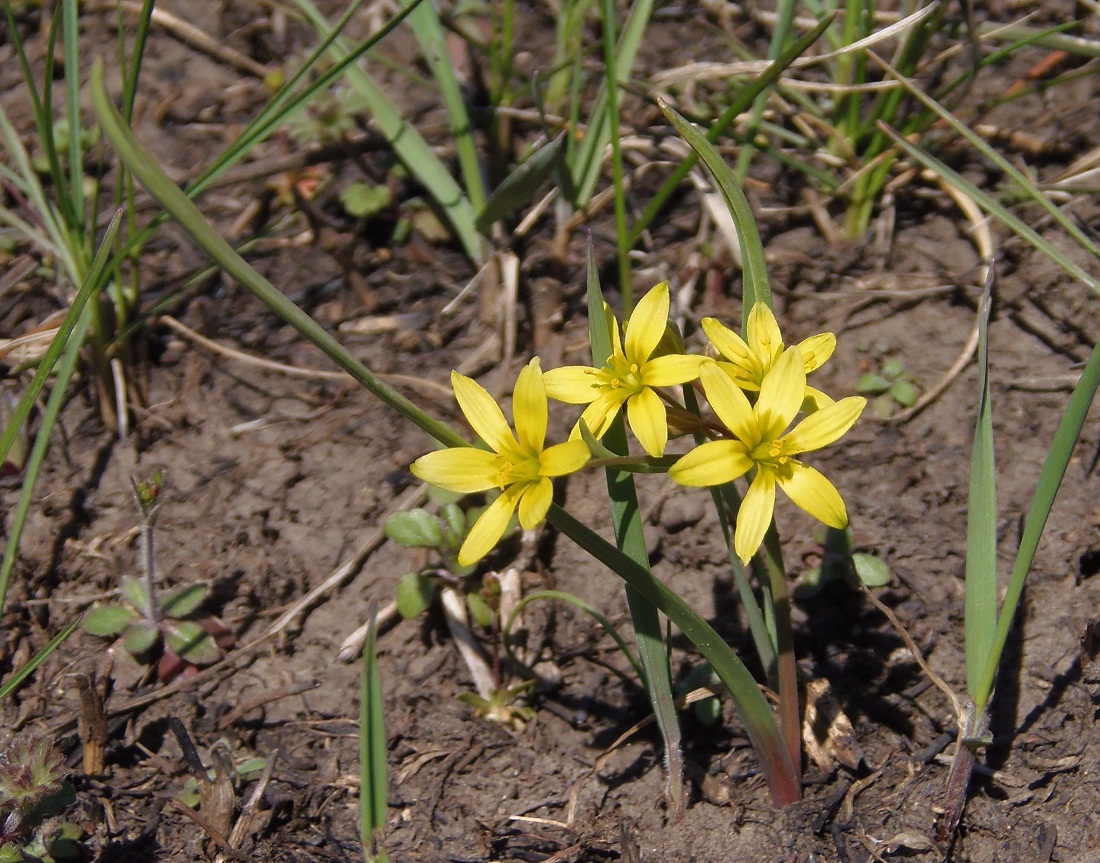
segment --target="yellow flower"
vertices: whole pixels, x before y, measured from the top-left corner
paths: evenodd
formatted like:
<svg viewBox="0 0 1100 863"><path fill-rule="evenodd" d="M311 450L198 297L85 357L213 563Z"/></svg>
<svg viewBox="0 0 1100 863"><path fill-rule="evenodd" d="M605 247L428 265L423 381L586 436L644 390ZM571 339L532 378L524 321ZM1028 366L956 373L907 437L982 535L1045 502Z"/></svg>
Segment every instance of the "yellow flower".
<svg viewBox="0 0 1100 863"><path fill-rule="evenodd" d="M745 564L755 554L772 519L777 484L795 504L830 527L843 528L848 522L845 504L836 489L821 473L792 457L830 445L848 431L861 414L867 399L852 396L829 404L805 418L791 431L786 430L800 409L806 392L805 363L797 346L783 352L761 383L759 397L752 406L743 391L715 364L708 364L701 369L701 384L713 410L736 438L706 442L681 458L669 469L669 477L682 485L698 487L718 485L733 481L755 468L755 475L737 516L734 543L737 555Z"/></svg>
<svg viewBox="0 0 1100 863"><path fill-rule="evenodd" d="M704 318L701 323L708 338L721 356L719 365L741 389L754 392L759 391L763 380L784 352L785 348L780 330L771 309L764 303L758 301L751 310L746 325L747 342L736 333L723 325L716 318ZM803 340L798 346L807 374L822 366L833 354L836 344L835 334L822 333ZM807 410L815 410L831 403L833 399L813 388L807 387Z"/></svg>
<svg viewBox="0 0 1100 863"><path fill-rule="evenodd" d="M457 493L475 493L497 488L502 492L475 522L460 549L458 559L463 566L474 563L492 550L504 532L513 512L518 507L520 525L531 530L543 520L552 501L552 484L550 478L577 471L588 461L589 451L583 441L572 441L544 448L548 419L547 399L539 359L535 357L520 373L512 396L516 435L511 430L500 408L488 393L474 380L452 371L452 385L459 405L473 429L491 448L491 452L470 447L457 447L426 454L412 463L411 472L423 481Z"/></svg>
<svg viewBox="0 0 1100 863"><path fill-rule="evenodd" d="M548 397L571 404L588 404L581 417L596 438L602 437L625 404L629 425L646 452L653 457L662 457L668 438L666 407L654 388L683 384L698 377L702 357L681 354L661 356L653 356L666 331L670 300L667 283L661 283L649 291L638 303L625 328L625 340L620 339L618 323L611 317L612 355L602 368L571 366L554 369L544 374ZM573 438L580 433L575 428Z"/></svg>

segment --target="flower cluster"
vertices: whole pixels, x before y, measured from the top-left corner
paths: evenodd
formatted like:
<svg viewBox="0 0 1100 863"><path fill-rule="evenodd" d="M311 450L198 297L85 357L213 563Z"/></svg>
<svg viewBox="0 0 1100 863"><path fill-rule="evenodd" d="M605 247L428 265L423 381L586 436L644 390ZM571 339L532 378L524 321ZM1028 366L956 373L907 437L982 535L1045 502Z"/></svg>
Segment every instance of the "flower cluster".
<svg viewBox="0 0 1100 863"><path fill-rule="evenodd" d="M609 315L612 356L600 367L568 366L543 372L537 357L521 371L513 394L514 434L494 399L474 381L454 371L452 383L460 408L488 449L464 447L429 453L412 464L412 472L422 480L456 493L501 492L472 528L458 555L464 566L481 558L497 544L517 507L520 524L527 530L544 520L552 499L552 478L581 470L591 457L580 431L582 421L596 438L603 437L620 411L648 457L664 457L671 423L678 434L688 413L668 388L689 384L700 388L716 418L694 423L708 438L667 468L670 478L684 486L717 486L751 474L751 482L737 516L734 543L736 553L745 563L756 553L772 520L776 485L802 509L831 527L842 528L848 523L845 506L837 490L821 473L794 457L832 444L852 428L867 400L855 396L835 401L807 384L807 375L828 360L836 346L835 336L828 333L813 336L795 346L785 347L776 319L767 305L758 302L747 316L745 340L712 317L701 322L716 354L716 359L669 348L668 330L669 288L664 282L644 295L623 328ZM567 443L545 447L549 399L586 406ZM806 418L791 428L800 411Z"/></svg>

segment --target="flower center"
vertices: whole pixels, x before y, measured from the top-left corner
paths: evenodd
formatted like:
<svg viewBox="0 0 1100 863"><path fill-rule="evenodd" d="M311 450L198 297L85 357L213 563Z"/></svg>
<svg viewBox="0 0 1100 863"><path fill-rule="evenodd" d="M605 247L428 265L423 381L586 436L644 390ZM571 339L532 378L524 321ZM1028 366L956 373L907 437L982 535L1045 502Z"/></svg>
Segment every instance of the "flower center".
<svg viewBox="0 0 1100 863"><path fill-rule="evenodd" d="M509 486L518 483L527 483L537 481L539 477L540 461L537 457L533 458L525 457L518 461L513 461L507 457L501 456L499 462L499 470L496 480L497 487L503 491Z"/></svg>
<svg viewBox="0 0 1100 863"><path fill-rule="evenodd" d="M761 443L752 450L750 457L759 464L764 464L777 469L787 464L790 460L790 456L782 438Z"/></svg>

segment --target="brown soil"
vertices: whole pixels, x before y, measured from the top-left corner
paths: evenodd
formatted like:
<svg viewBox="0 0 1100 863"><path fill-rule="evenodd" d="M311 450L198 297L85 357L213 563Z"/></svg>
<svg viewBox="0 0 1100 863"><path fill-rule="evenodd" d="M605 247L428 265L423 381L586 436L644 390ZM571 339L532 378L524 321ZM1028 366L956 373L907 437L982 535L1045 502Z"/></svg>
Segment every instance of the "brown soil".
<svg viewBox="0 0 1100 863"><path fill-rule="evenodd" d="M143 333L135 372L145 400L125 441L103 427L87 381L74 390L37 491L0 627L0 678L8 675L86 607L103 600L139 565L130 478L162 467L168 479L158 533L158 567L167 583L206 579L215 586L207 606L237 637L228 659L191 681L164 686L98 638L77 632L0 709L7 729L54 733L70 760L90 860L196 860L219 850L174 801L191 774L168 720L179 719L205 760L221 740L236 763L255 755L275 762L239 859L283 861L358 859L358 665L337 662L340 643L422 558L387 542L274 636L258 642L275 620L355 553L408 492L407 464L430 447L427 437L350 384L275 374L208 351L161 324ZM732 708L711 728L684 714L691 805L678 822L665 811L659 739L647 728L604 760L609 745L649 713L645 696L624 659L592 620L567 605L534 604L526 617L529 640L559 679L538 689L535 718L520 732L477 718L456 696L472 687L439 613L398 624L380 637L390 771L388 848L394 860L859 861L897 857L967 861L1095 861L1100 824L1100 744L1093 675L1081 673L1081 640L1100 603L1100 511L1093 472L1100 428L1094 416L1086 426L1043 540L1000 676L993 718L995 741L975 776L962 828L950 849L933 843L956 721L883 615L850 589L836 584L794 610L801 680L826 679L853 723L863 759L858 771L808 772L805 801L776 812ZM895 191L888 243L830 247L805 212L801 181L760 159L750 190L770 257L779 318L790 341L831 329L840 349L815 380L837 397L884 357L897 357L922 391L930 390L963 351L975 319L980 261L963 218L940 189L914 181ZM506 393L538 337L545 366L583 359L583 238L571 243L565 268L547 258L548 233L520 246L524 272L515 361L506 366L482 349L500 331L472 298L446 318L440 312L474 273L460 253L420 238L389 250L385 230L361 231L328 196L315 205L326 223L303 243L301 216L249 256L263 273L331 330L368 316L401 315L396 331L341 338L372 370L443 384L465 362L491 391ZM846 496L858 547L886 560L895 578L878 593L954 690L964 689L962 612L966 501L977 376L972 363L936 401L905 424L865 419L819 463ZM996 228L997 299L991 333L1002 573L1010 567L1033 486L1077 369L1100 328L1100 306L1044 258ZM156 30L137 111L139 136L177 179L192 177L266 98L258 81ZM729 576L717 521L695 494L650 477L640 481L655 569L747 657L751 649ZM1009 157L1049 178L1092 145L1100 128L1097 79L1087 77L999 107L987 117ZM235 285L215 276L171 302L170 314L219 344L301 367L328 368L322 357ZM549 587L578 594L628 631L621 582L567 542L547 533L522 577L526 591ZM185 14L221 41L266 63L308 43L300 26L280 37L267 10L200 3ZM690 59L726 59L714 18L697 9L657 20L643 67L654 72ZM103 775L81 774L74 677L110 668L112 717ZM698 245L699 201L686 194L656 227L642 278L686 278ZM723 251L705 259L698 290L685 311L688 340L698 344L700 316L739 317L739 276ZM176 229L162 230L148 249L148 306L204 261ZM238 182L204 197L204 211L227 231L250 199L268 200L270 226L288 214L259 183ZM20 333L58 305L46 283L0 297L0 335ZM585 474L562 486L568 510L607 531L601 479ZM969 99L1003 91L1047 54L1036 47L989 71ZM781 507L792 576L813 563L810 521ZM27 129L27 101L6 39L0 45L0 98ZM526 11L518 39L533 69L553 33L548 14ZM384 176L384 151L326 162L338 189L368 169ZM422 91L403 91L432 143L447 143L442 121ZM599 256L610 285L612 223L605 212L594 221ZM449 398L424 385L406 391L432 411L456 420ZM958 150L948 154L972 178L992 189L1001 179ZM631 102L626 114L644 133L665 134L653 111ZM700 662L688 642L674 640L673 664L679 678ZM88 13L88 30L108 38L114 13ZM258 150L258 160L295 152L284 136ZM763 31L734 15L733 31L755 46ZM18 477L0 488L0 507L9 514L18 496ZM1096 225L1098 209L1087 199L1073 209L1081 225ZM560 409L551 432L566 432L573 410ZM561 323L547 325L544 288ZM255 710L230 712L267 694L273 697ZM1062 20L1062 4L1045 3L1050 20ZM386 46L399 57L409 36ZM255 781L237 787L243 803Z"/></svg>

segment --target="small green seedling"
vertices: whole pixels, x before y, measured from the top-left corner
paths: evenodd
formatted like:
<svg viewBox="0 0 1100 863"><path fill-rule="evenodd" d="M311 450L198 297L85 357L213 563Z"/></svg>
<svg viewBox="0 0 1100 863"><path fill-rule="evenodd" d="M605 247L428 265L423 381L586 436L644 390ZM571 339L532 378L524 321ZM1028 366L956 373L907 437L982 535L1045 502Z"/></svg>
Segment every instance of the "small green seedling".
<svg viewBox="0 0 1100 863"><path fill-rule="evenodd" d="M22 863L33 860L41 863L78 858L79 853L77 842L83 832L78 825L65 822L60 815L75 797L73 788L64 778L62 754L54 749L47 738L23 732L11 740L0 755L0 863Z"/></svg>
<svg viewBox="0 0 1100 863"><path fill-rule="evenodd" d="M820 563L803 574L792 592L796 600L809 599L819 594L832 581L857 579L867 587L881 587L890 583L892 576L888 566L879 558L863 552L854 552L851 527L840 530L821 525L814 530L814 537L820 546Z"/></svg>
<svg viewBox="0 0 1100 863"><path fill-rule="evenodd" d="M473 708L476 716L505 726L515 731L521 731L528 722L535 718L536 712L533 708L518 702L520 698L528 695L537 682L531 678L511 687L493 690L487 699L473 692L465 692L458 695L458 699Z"/></svg>
<svg viewBox="0 0 1100 863"><path fill-rule="evenodd" d="M157 589L154 544L154 529L159 511L164 475L158 470L150 481L132 480L134 500L142 518L141 539L143 579L123 576L120 592L123 603L92 608L83 618L82 627L89 634L110 638L119 638L125 650L137 658L158 657L158 676L167 681L182 673L193 673L193 669L216 661L222 654L217 640L230 636L223 623L212 617L190 620L199 610L209 594L209 586L202 583L180 585L167 591Z"/></svg>
<svg viewBox="0 0 1100 863"><path fill-rule="evenodd" d="M875 415L884 419L894 414L898 408L908 408L915 403L917 395L913 377L906 372L900 358L889 358L882 362L879 372L868 372L858 379L855 385L856 392L863 396L872 397L871 408Z"/></svg>

